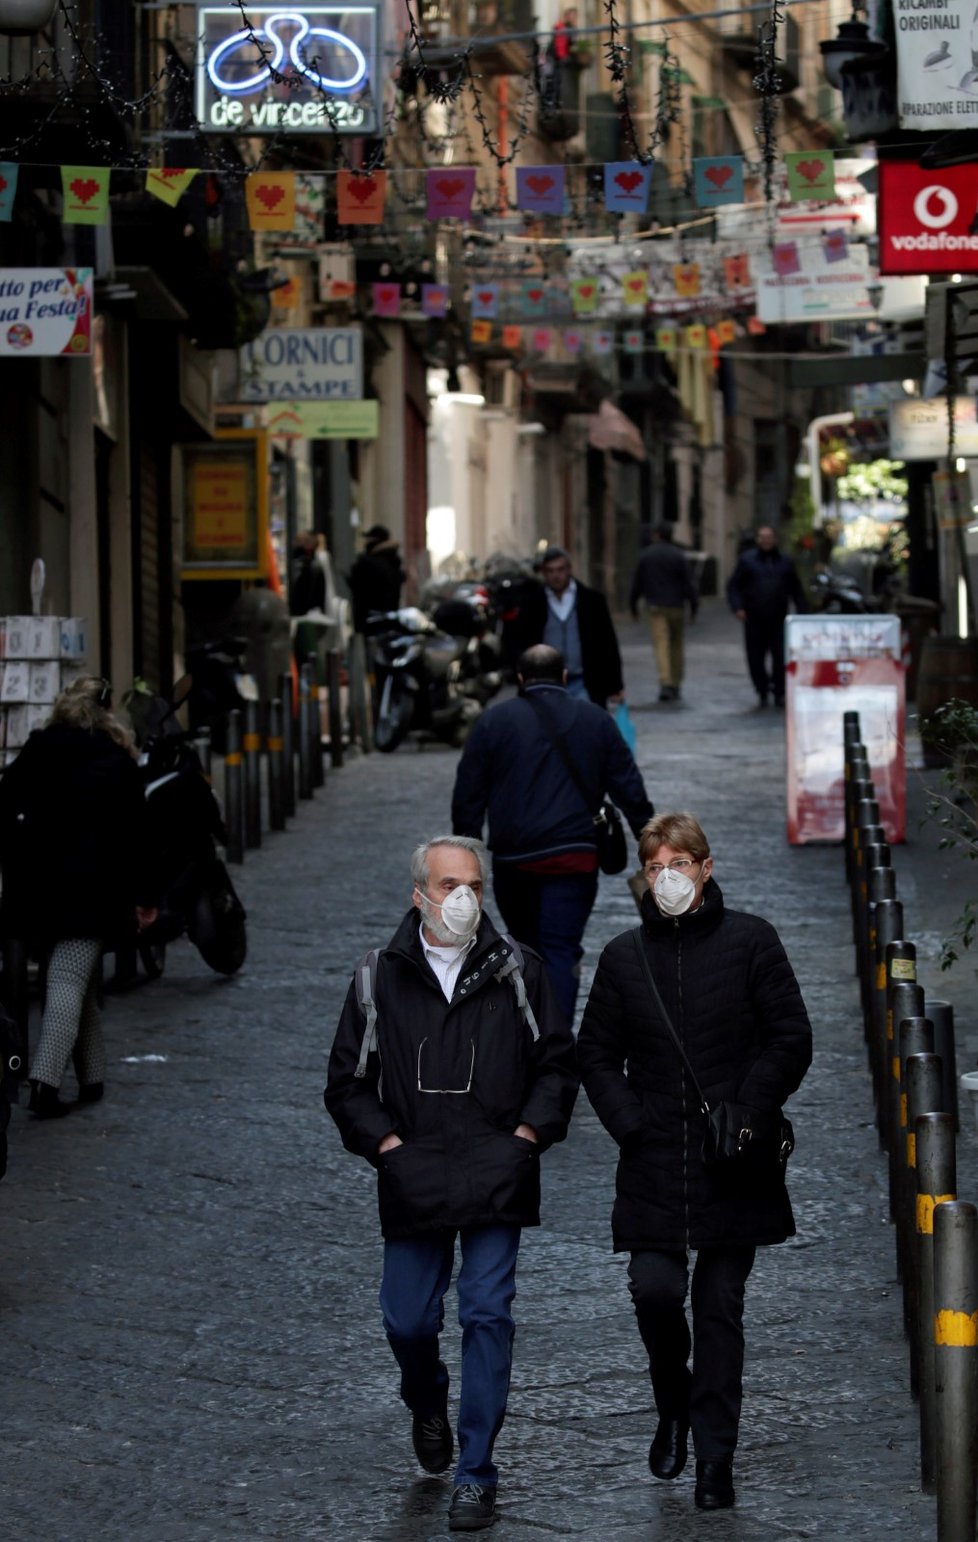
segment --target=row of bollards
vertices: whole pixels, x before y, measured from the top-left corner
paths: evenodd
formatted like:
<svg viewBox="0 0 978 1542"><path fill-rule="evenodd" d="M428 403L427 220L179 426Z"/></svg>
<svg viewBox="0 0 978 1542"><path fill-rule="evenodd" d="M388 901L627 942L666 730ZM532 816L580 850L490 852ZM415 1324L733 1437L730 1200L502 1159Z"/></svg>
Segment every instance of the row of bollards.
<svg viewBox="0 0 978 1542"><path fill-rule="evenodd" d="M872 1076L879 1136L888 1161L889 1196L909 1353L911 1392L919 1404L921 1487L937 1495L938 1542L974 1542L978 1517L978 1207L956 1198L957 1085L952 1005L928 998L917 979L916 948L906 937L905 919L857 713L844 714L845 798L845 857L852 902L853 935L868 1057Z"/></svg>

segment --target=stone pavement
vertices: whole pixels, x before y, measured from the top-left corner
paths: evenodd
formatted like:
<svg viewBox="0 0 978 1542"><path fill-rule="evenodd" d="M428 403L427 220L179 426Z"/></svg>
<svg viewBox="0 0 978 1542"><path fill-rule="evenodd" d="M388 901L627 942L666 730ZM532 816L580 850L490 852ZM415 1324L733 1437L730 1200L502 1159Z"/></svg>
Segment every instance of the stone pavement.
<svg viewBox="0 0 978 1542"><path fill-rule="evenodd" d="M376 1304L380 1257L372 1172L343 1151L320 1102L326 1055L354 959L388 937L409 902L408 857L417 840L446 827L456 753L404 746L394 755L351 759L282 836L269 837L240 873L252 936L248 966L236 980L214 978L186 943L171 949L164 980L110 1000L105 1014L110 1064L106 1102L52 1125L13 1111L9 1176L0 1188L0 1534L9 1542L266 1542L423 1542L444 1536L448 1481L419 1476ZM614 1148L582 1099L568 1141L544 1159L544 1227L526 1235L520 1264L515 1369L509 1416L499 1441L501 1538L677 1541L693 1537L914 1541L935 1536L934 1502L919 1493L916 1413L910 1398L892 1239L858 1011L841 849L788 847L784 837L783 718L754 711L736 624L719 603L708 604L690 639L684 704L660 708L644 627L623 626L629 695L639 732L639 759L657 807L688 807L704 820L727 901L775 921L802 982L815 1027L815 1065L791 1107L799 1143L790 1172L799 1233L791 1244L761 1252L748 1292L748 1353L736 1510L703 1516L693 1508L691 1472L671 1486L654 1483L645 1464L654 1415L620 1260L609 1249ZM915 826L896 858L898 885L930 994L948 994L958 1013L959 1069L975 1063L974 960L937 976L938 943L968 885L965 865L936 853L936 832ZM605 940L636 921L623 877L604 879L586 942L589 972ZM978 1197L974 1128L964 1111L960 1195ZM457 1366L457 1334L450 1296L445 1357ZM924 809L923 783L912 773L912 803Z"/></svg>

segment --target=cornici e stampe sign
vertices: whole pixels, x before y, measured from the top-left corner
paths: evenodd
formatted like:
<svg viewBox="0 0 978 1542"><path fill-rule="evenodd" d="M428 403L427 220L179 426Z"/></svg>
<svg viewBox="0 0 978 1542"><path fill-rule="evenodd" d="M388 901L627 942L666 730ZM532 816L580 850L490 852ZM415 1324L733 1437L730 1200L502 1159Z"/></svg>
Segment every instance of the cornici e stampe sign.
<svg viewBox="0 0 978 1542"><path fill-rule="evenodd" d="M199 7L195 105L199 125L206 131L243 134L374 133L378 123L379 3L276 5L229 4Z"/></svg>

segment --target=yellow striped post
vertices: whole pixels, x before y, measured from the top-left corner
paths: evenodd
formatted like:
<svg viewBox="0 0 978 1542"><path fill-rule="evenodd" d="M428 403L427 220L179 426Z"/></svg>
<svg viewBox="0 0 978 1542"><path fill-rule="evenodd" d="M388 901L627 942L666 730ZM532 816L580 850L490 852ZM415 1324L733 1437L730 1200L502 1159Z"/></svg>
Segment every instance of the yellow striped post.
<svg viewBox="0 0 978 1542"><path fill-rule="evenodd" d="M925 1493L936 1491L936 1361L933 1325L935 1313L934 1244L934 1214L956 1199L956 1166L953 1121L949 1115L939 1112L924 1112L915 1119L915 1146L917 1189L916 1217L919 1339L919 1401L921 1468L921 1487ZM937 1057L912 1057L916 1061Z"/></svg>
<svg viewBox="0 0 978 1542"><path fill-rule="evenodd" d="M935 1426L938 1542L974 1542L978 1517L978 1208L968 1202L951 1201L937 1205L934 1214L934 1334L936 1413Z"/></svg>

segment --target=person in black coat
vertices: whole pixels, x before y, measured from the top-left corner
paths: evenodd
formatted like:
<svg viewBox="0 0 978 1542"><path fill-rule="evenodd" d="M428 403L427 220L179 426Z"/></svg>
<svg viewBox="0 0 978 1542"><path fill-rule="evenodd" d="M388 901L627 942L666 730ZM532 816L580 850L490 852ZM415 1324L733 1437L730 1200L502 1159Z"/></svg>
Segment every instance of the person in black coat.
<svg viewBox="0 0 978 1542"><path fill-rule="evenodd" d="M435 1474L448 1468L454 1451L447 1409L448 1372L439 1358L439 1337L458 1237L462 1256L457 1289L463 1337L458 1429L459 1453L449 1517L450 1530L479 1530L493 1521L497 1475L491 1453L506 1412L514 1330L511 1309L521 1228L540 1224L540 1154L565 1136L578 1086L572 1036L557 1010L538 957L527 951L521 959L484 914L485 850L481 842L447 835L418 847L412 860L413 906L376 962L369 998L376 1010L374 1041L360 966L347 994L329 1061L325 1101L347 1148L375 1167L384 1253L381 1305L388 1339L401 1370L401 1397L411 1411L414 1449L422 1468Z"/></svg>
<svg viewBox="0 0 978 1542"><path fill-rule="evenodd" d="M82 1103L96 1102L103 1094L105 1056L97 1004L97 970L103 949L156 919L156 868L144 794L130 736L109 710L110 688L104 680L84 678L73 683L55 703L47 726L35 732L0 781L0 869L2 873L0 935L29 941L48 956L44 1013L30 1072L30 1110L42 1118L66 1114L74 1105L58 1099L58 1091L69 1056L73 1059Z"/></svg>
<svg viewBox="0 0 978 1542"><path fill-rule="evenodd" d="M784 623L791 602L799 613L806 610L806 597L794 563L778 549L776 533L769 525L758 528L755 548L742 553L727 585L728 604L743 624L748 670L762 709L773 693L775 707L784 707L785 682Z"/></svg>
<svg viewBox="0 0 978 1542"><path fill-rule="evenodd" d="M569 695L562 655L544 644L526 650L516 666L521 696L496 705L478 719L468 739L458 767L452 800L452 826L457 834L479 837L488 814L488 842L493 854L493 883L496 902L511 933L541 953L562 1011L571 1023L578 991L583 936L598 890L598 864L594 817L606 793L623 811L636 837L654 811L639 770L616 724L604 709ZM554 740L562 743L577 772L576 782Z"/></svg>
<svg viewBox="0 0 978 1542"><path fill-rule="evenodd" d="M543 585L527 585L517 618L507 627L507 643L512 657L536 644L545 643L563 654L567 668L567 689L572 696L585 697L602 707L608 702L625 699L619 645L607 601L600 592L574 579L570 557L562 547L552 546L544 551L540 568Z"/></svg>
<svg viewBox="0 0 978 1542"><path fill-rule="evenodd" d="M389 612L398 608L405 576L397 544L391 539L389 530L381 525L375 525L364 533L364 549L356 559L347 578L351 596L354 631L361 633L365 632L367 616L372 612Z"/></svg>
<svg viewBox="0 0 978 1542"><path fill-rule="evenodd" d="M686 557L672 539L672 525L663 523L653 531L651 544L641 553L633 577L630 596L630 609L637 619L639 599L644 600L648 611L651 637L660 683L659 701L679 700L684 672L684 636L685 604L690 603L690 620L695 620L699 604L699 593Z"/></svg>
<svg viewBox="0 0 978 1542"><path fill-rule="evenodd" d="M653 819L642 833L640 855L649 891L642 899L642 926L611 941L599 962L577 1042L583 1086L601 1121L620 1149L612 1224L614 1249L630 1253L629 1285L649 1365L659 1423L649 1453L650 1470L661 1479L675 1479L685 1466L690 1428L697 1461L696 1505L705 1509L734 1504L732 1473L742 1398L744 1292L757 1246L780 1243L795 1231L776 1140L768 1163L753 1155L745 1168L708 1166L702 1154L705 1123L695 1088L647 982L645 960L709 1106L728 1100L748 1107L780 1129L780 1107L800 1083L811 1061L811 1028L797 982L774 927L759 917L727 909L713 875L708 842L695 818L672 812ZM690 1249L697 1253L692 1279L692 1339L684 1310ZM692 1374L686 1366L694 1344Z"/></svg>

